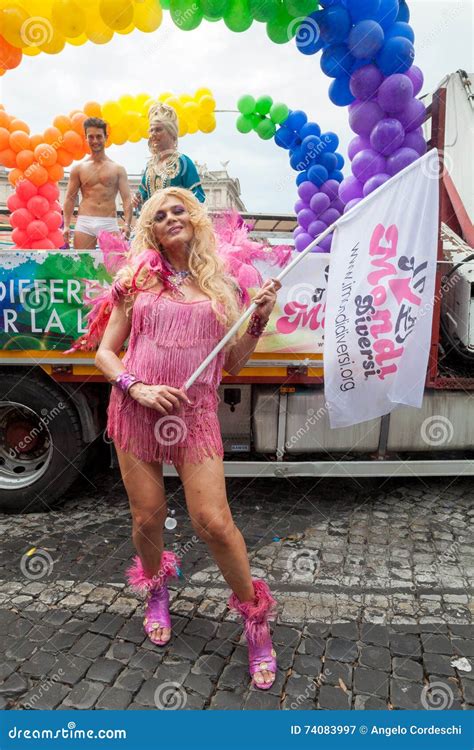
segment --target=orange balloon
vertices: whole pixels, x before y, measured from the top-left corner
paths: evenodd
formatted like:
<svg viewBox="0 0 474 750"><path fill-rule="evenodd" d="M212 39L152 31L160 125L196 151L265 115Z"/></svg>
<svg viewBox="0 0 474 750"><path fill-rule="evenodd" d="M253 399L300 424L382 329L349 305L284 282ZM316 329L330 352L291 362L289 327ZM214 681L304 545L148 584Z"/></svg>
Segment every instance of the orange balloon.
<svg viewBox="0 0 474 750"><path fill-rule="evenodd" d="M21 151L26 149L30 149L31 143L30 138L28 134L21 130L18 130L11 133L9 140L9 144L12 149L17 153Z"/></svg>
<svg viewBox="0 0 474 750"><path fill-rule="evenodd" d="M64 133L62 147L71 152L72 153L79 151L83 148L83 141L79 134L73 130L69 130Z"/></svg>
<svg viewBox="0 0 474 750"><path fill-rule="evenodd" d="M97 117L102 118L102 112L101 105L96 102L92 101L88 102L84 105L84 111L87 117Z"/></svg>
<svg viewBox="0 0 474 750"><path fill-rule="evenodd" d="M24 171L32 165L35 160L34 151L27 149L22 151L17 154L16 161L18 168Z"/></svg>
<svg viewBox="0 0 474 750"><path fill-rule="evenodd" d="M15 187L16 187L17 183L23 180L24 180L24 173L21 169L15 168L8 174L8 180L11 185Z"/></svg>
<svg viewBox="0 0 474 750"><path fill-rule="evenodd" d="M73 130L79 134L83 139L84 135L84 128L83 124L88 116L83 113L77 113L71 118L72 126Z"/></svg>
<svg viewBox="0 0 474 750"><path fill-rule="evenodd" d="M48 127L44 132L43 142L50 145L56 145L59 147L60 142L61 144L62 135L61 131L56 127Z"/></svg>
<svg viewBox="0 0 474 750"><path fill-rule="evenodd" d="M48 170L49 180L54 182L58 182L63 179L64 175L64 168L59 164L55 164L49 167Z"/></svg>
<svg viewBox="0 0 474 750"><path fill-rule="evenodd" d="M27 169L25 173L25 177L32 182L35 186L39 187L43 185L49 181L49 175L47 169L42 166L38 164L33 164Z"/></svg>
<svg viewBox="0 0 474 750"><path fill-rule="evenodd" d="M7 148L0 151L0 164L7 168L12 169L16 167L16 159L17 155L15 151L14 152L11 148Z"/></svg>
<svg viewBox="0 0 474 750"><path fill-rule="evenodd" d="M30 129L26 122L15 118L10 120L9 128L10 132L23 131L28 134L30 133Z"/></svg>
<svg viewBox="0 0 474 750"><path fill-rule="evenodd" d="M39 145L35 149L35 158L38 162L38 163L47 168L52 166L56 163L57 159L57 154L55 149L50 145L44 143Z"/></svg>
<svg viewBox="0 0 474 750"><path fill-rule="evenodd" d="M30 137L31 145L31 149L33 150L40 144L45 142L44 135L35 134L31 136Z"/></svg>
<svg viewBox="0 0 474 750"><path fill-rule="evenodd" d="M10 133L6 128L2 127L0 127L0 150L2 150L9 147L9 143Z"/></svg>
<svg viewBox="0 0 474 750"><path fill-rule="evenodd" d="M22 50L11 45L2 37L0 37L0 64L3 69L8 70L15 68L19 65L22 59Z"/></svg>
<svg viewBox="0 0 474 750"><path fill-rule="evenodd" d="M0 111L0 127L8 129L12 118L4 110Z"/></svg>
<svg viewBox="0 0 474 750"><path fill-rule="evenodd" d="M74 160L73 156L70 152L63 148L59 148L57 151L57 163L64 167L70 166Z"/></svg>
<svg viewBox="0 0 474 750"><path fill-rule="evenodd" d="M60 130L63 134L70 130L72 126L70 118L69 118L64 115L59 115L53 120L53 125Z"/></svg>

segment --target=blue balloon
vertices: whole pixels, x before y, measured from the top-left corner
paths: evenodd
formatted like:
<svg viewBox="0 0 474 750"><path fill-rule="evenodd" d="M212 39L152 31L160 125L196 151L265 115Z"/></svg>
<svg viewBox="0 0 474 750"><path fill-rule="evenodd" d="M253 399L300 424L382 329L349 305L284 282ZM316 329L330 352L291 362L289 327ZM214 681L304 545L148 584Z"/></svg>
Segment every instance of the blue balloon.
<svg viewBox="0 0 474 750"><path fill-rule="evenodd" d="M319 5L324 8L341 5L340 4L340 0L320 0Z"/></svg>
<svg viewBox="0 0 474 750"><path fill-rule="evenodd" d="M347 106L356 100L350 89L350 75L344 75L333 80L329 88L329 99L337 106Z"/></svg>
<svg viewBox="0 0 474 750"><path fill-rule="evenodd" d="M306 124L308 119L306 113L300 110L296 110L291 112L286 121L285 124L290 130L298 131Z"/></svg>
<svg viewBox="0 0 474 750"><path fill-rule="evenodd" d="M415 41L415 34L413 29L408 23L397 21L386 31L385 35L385 39L391 38L396 36L408 38L413 44Z"/></svg>
<svg viewBox="0 0 474 750"><path fill-rule="evenodd" d="M307 173L309 180L319 187L327 181L329 175L327 169L321 165L315 165L310 167Z"/></svg>
<svg viewBox="0 0 474 750"><path fill-rule="evenodd" d="M321 129L318 124L312 122L308 122L301 128L300 133L300 137L303 139L310 135L315 135L319 137L321 134Z"/></svg>
<svg viewBox="0 0 474 750"><path fill-rule="evenodd" d="M303 165L304 167L304 157L300 149L296 149L293 153L290 158L290 164L292 168L296 171L300 171Z"/></svg>
<svg viewBox="0 0 474 750"><path fill-rule="evenodd" d="M319 21L319 25L321 37L326 44L332 44L344 42L352 26L350 14L345 8L335 6L324 10L320 16Z"/></svg>
<svg viewBox="0 0 474 750"><path fill-rule="evenodd" d="M295 39L297 48L302 54L309 55L314 55L324 47L325 43L320 33L319 20L320 13L313 13L304 20L299 27Z"/></svg>
<svg viewBox="0 0 474 750"><path fill-rule="evenodd" d="M407 39L403 37L393 37L386 42L376 59L378 65L383 74L387 76L397 73L405 73L412 65L414 60L415 52L413 44Z"/></svg>
<svg viewBox="0 0 474 750"><path fill-rule="evenodd" d="M274 137L275 143L282 148L286 149L290 149L294 140L295 134L290 130L283 126L277 130L277 131Z"/></svg>
<svg viewBox="0 0 474 750"><path fill-rule="evenodd" d="M329 77L336 78L345 74L350 74L354 63L354 59L350 53L347 46L342 44L340 45L333 45L325 49L321 57L320 65L323 72Z"/></svg>
<svg viewBox="0 0 474 750"><path fill-rule="evenodd" d="M350 32L348 40L348 46L351 53L355 58L360 59L368 58L373 59L383 46L384 40L384 32L380 24L373 20L363 20L356 24Z"/></svg>
<svg viewBox="0 0 474 750"><path fill-rule="evenodd" d="M296 178L296 185L299 187L303 182L307 182L308 180L308 176L306 171L303 171L298 174Z"/></svg>
<svg viewBox="0 0 474 750"><path fill-rule="evenodd" d="M311 135L304 138L301 146L301 150L304 155L313 158L318 152L321 147L321 140L319 136Z"/></svg>
<svg viewBox="0 0 474 750"><path fill-rule="evenodd" d="M336 133L330 131L321 135L321 139L325 145L325 151L334 152L336 151L339 145L339 138Z"/></svg>
<svg viewBox="0 0 474 750"><path fill-rule="evenodd" d="M337 170L341 170L344 166L345 162L344 157L339 153L335 153L335 154L337 161Z"/></svg>
<svg viewBox="0 0 474 750"><path fill-rule="evenodd" d="M331 152L326 152L321 155L320 162L322 166L326 168L329 174L336 170L338 165L338 161L335 154Z"/></svg>
<svg viewBox="0 0 474 750"><path fill-rule="evenodd" d="M380 0L380 7L378 11L374 16L374 19L381 25L384 30L389 28L397 19L399 12L399 0Z"/></svg>
<svg viewBox="0 0 474 750"><path fill-rule="evenodd" d="M351 15L353 22L357 23L362 20L369 19L373 19L380 9L380 0L345 0L345 4Z"/></svg>
<svg viewBox="0 0 474 750"><path fill-rule="evenodd" d="M399 5L399 15L398 13L397 21L405 22L408 23L410 19L410 11L406 3L407 2L402 1Z"/></svg>
<svg viewBox="0 0 474 750"><path fill-rule="evenodd" d="M331 180L335 180L339 183L343 181L344 177L343 173L339 170L335 170L329 174L329 179Z"/></svg>

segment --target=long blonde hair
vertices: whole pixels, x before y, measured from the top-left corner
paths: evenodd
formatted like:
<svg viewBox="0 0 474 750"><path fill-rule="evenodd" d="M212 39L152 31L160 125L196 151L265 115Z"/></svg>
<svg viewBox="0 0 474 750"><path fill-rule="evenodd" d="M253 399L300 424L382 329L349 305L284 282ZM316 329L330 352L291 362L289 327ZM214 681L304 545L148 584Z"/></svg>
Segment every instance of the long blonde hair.
<svg viewBox="0 0 474 750"><path fill-rule="evenodd" d="M138 272L139 258L145 251L154 250L161 254L161 248L158 244L153 232L154 220L157 211L167 198L172 196L178 199L186 208L195 234L191 240L188 263L193 279L204 294L208 295L211 300L213 309L219 321L229 329L241 314L238 283L227 273L224 262L217 252L217 242L211 219L203 205L197 200L192 192L179 187L169 187L156 191L144 205L136 227L136 234L127 258L128 262L118 273L115 280L129 293L128 297L132 305L136 295L132 291L132 279L135 287L149 288L155 284L145 285L150 276L150 266L145 264Z"/></svg>

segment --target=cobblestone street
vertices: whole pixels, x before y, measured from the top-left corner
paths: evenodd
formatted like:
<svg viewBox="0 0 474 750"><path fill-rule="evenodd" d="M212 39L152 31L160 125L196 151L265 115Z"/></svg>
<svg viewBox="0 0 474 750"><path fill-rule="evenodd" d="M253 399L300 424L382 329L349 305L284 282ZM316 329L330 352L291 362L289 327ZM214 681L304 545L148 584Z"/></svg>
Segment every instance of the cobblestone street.
<svg viewBox="0 0 474 750"><path fill-rule="evenodd" d="M469 594L474 574L474 556L469 531L473 518L473 484L471 479L417 479L363 482L298 479L273 481L229 479L228 493L234 517L248 544L253 576L267 578L280 607L273 631L279 666L277 681L268 693L249 689L246 649L241 626L225 606L229 591L205 546L197 539L187 519L180 482L166 478L170 509L175 511L177 530L166 533L167 546L182 554L183 578L171 585L172 640L164 649L153 645L142 632L143 604L125 584L124 573L134 553L128 504L118 470L110 470L74 486L62 507L53 512L0 516L1 547L0 622L3 652L0 679L0 705L7 709L360 709L472 708L474 704L474 639Z"/></svg>

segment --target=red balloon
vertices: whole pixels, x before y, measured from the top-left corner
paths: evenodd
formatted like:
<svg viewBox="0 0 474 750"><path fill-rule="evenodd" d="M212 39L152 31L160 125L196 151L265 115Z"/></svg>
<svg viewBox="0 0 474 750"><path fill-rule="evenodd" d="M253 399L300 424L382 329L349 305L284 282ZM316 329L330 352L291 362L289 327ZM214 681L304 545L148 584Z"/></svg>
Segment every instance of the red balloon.
<svg viewBox="0 0 474 750"><path fill-rule="evenodd" d="M34 216L25 208L20 208L12 213L10 217L10 223L12 227L24 230L34 221Z"/></svg>
<svg viewBox="0 0 474 750"><path fill-rule="evenodd" d="M50 211L49 201L46 198L39 195L36 195L28 201L27 206L28 210L33 214L35 218L41 218Z"/></svg>
<svg viewBox="0 0 474 750"><path fill-rule="evenodd" d="M52 182L48 182L40 187L37 194L45 198L51 203L56 202L60 195L60 190L56 184Z"/></svg>
<svg viewBox="0 0 474 750"><path fill-rule="evenodd" d="M43 240L39 240L31 242L31 248L37 250L52 250L56 249L54 244L48 239L41 239Z"/></svg>
<svg viewBox="0 0 474 750"><path fill-rule="evenodd" d="M26 207L25 203L18 197L17 193L13 193L8 197L7 201L7 205L8 209L12 212L18 209Z"/></svg>
<svg viewBox="0 0 474 750"><path fill-rule="evenodd" d="M58 230L61 226L62 222L62 217L60 213L56 211L49 210L42 218L42 219L46 224L50 232L54 232Z"/></svg>
<svg viewBox="0 0 474 750"><path fill-rule="evenodd" d="M29 179L25 179L20 181L17 187L16 192L19 198L26 203L39 192L37 188Z"/></svg>
<svg viewBox="0 0 474 750"><path fill-rule="evenodd" d="M27 230L28 236L31 240L38 241L46 238L49 232L46 224L42 221L38 220L34 220L28 225Z"/></svg>
<svg viewBox="0 0 474 750"><path fill-rule="evenodd" d="M15 228L12 233L12 239L15 244L20 247L25 247L28 241L28 236L26 231L18 228Z"/></svg>
<svg viewBox="0 0 474 750"><path fill-rule="evenodd" d="M57 230L57 231L52 232L48 235L48 239L52 242L55 248L61 248L65 243L64 235L61 231Z"/></svg>
<svg viewBox="0 0 474 750"><path fill-rule="evenodd" d="M62 213L62 208L59 202L56 201L51 204L50 205L50 210L52 211L59 212L61 215Z"/></svg>

